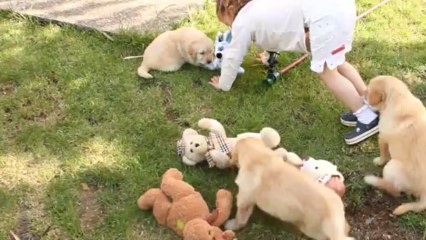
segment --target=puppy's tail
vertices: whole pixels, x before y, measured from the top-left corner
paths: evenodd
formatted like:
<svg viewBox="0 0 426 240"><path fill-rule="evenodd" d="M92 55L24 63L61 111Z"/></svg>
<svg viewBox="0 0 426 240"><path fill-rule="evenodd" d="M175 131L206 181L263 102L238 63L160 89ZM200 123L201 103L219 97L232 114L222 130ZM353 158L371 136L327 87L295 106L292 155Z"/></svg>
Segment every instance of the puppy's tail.
<svg viewBox="0 0 426 240"><path fill-rule="evenodd" d="M281 139L279 134L275 129L267 127L264 127L260 132L261 138L265 145L269 147L269 148L273 148L277 147L280 143Z"/></svg>
<svg viewBox="0 0 426 240"><path fill-rule="evenodd" d="M148 71L151 70L142 63L143 64L139 67L137 71L139 76L145 78L150 79L148 78L153 78L153 77L150 73L149 75Z"/></svg>

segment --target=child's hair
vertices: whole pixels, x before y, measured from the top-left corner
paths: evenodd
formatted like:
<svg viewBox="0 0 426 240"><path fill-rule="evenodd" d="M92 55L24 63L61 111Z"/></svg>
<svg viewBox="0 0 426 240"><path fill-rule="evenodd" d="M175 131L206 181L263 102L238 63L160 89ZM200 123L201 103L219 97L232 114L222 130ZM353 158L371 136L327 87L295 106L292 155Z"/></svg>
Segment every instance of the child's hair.
<svg viewBox="0 0 426 240"><path fill-rule="evenodd" d="M246 5L247 3L251 1L252 0L216 0L216 12L218 17L223 16L223 14L227 11L229 7L233 6L235 10L234 11L232 14L235 16L236 16L240 9Z"/></svg>

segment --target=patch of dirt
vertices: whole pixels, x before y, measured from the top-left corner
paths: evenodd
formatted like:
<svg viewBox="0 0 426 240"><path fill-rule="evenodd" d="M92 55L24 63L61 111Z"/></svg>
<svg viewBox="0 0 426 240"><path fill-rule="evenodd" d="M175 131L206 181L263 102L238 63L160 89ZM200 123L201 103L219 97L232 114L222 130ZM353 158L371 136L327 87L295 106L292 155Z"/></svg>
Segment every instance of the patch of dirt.
<svg viewBox="0 0 426 240"><path fill-rule="evenodd" d="M423 238L419 233L406 230L401 227L396 216L392 215L392 211L401 203L398 200L385 194L382 195L373 190L369 190L364 197L366 201L363 206L355 208L348 207L346 211L348 221L351 227L351 236L356 239L371 240L419 240Z"/></svg>
<svg viewBox="0 0 426 240"><path fill-rule="evenodd" d="M83 231L89 231L99 223L103 220L104 213L96 198L96 188L92 186L87 185L85 182L80 185L81 188L80 197L81 206L80 204L80 224Z"/></svg>
<svg viewBox="0 0 426 240"><path fill-rule="evenodd" d="M197 79L193 80L193 86L194 88L198 88L202 87L203 83L200 79Z"/></svg>
<svg viewBox="0 0 426 240"><path fill-rule="evenodd" d="M58 227L53 224L47 213L44 209L45 207L41 198L44 194L45 190L43 187L38 187L38 191L27 195L24 200L21 204L17 212L18 217L18 221L16 227L10 231L10 240L30 240L53 239L58 239L69 240L70 238L65 236L59 229Z"/></svg>
<svg viewBox="0 0 426 240"><path fill-rule="evenodd" d="M0 85L0 90L1 96L6 96L12 94L15 90L15 85L11 84L6 84L1 86Z"/></svg>
<svg viewBox="0 0 426 240"><path fill-rule="evenodd" d="M16 230L11 231L11 234L10 239L13 240L39 240L40 238L37 234L33 233L31 229L31 222L27 212L29 212L25 207L21 206L19 210L19 216L17 225L15 229Z"/></svg>
<svg viewBox="0 0 426 240"><path fill-rule="evenodd" d="M166 84L162 89L163 90L164 98L163 104L165 107L165 113L168 120L172 121L176 121L178 118L179 117L177 112L172 108L172 94L170 86Z"/></svg>

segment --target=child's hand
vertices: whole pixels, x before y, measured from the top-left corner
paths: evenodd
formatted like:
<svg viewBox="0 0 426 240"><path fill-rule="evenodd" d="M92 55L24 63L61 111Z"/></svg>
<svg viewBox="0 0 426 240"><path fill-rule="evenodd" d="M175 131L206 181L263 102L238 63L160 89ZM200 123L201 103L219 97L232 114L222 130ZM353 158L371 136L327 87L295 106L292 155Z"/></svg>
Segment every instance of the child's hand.
<svg viewBox="0 0 426 240"><path fill-rule="evenodd" d="M256 59L261 62L265 65L266 65L270 64L268 62L269 54L265 51L261 53L260 53Z"/></svg>
<svg viewBox="0 0 426 240"><path fill-rule="evenodd" d="M216 88L216 89L220 89L219 86L219 76L215 76L211 78L209 82L209 84Z"/></svg>

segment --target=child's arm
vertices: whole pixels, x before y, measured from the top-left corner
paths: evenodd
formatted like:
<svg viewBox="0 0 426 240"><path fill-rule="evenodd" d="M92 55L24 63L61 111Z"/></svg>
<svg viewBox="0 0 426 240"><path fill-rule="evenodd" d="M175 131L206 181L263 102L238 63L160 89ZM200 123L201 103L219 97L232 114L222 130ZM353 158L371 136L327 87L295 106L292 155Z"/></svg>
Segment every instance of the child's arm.
<svg viewBox="0 0 426 240"><path fill-rule="evenodd" d="M215 81L218 86L214 86L224 91L230 91L231 87L237 76L239 68L240 67L247 52L250 46L251 40L251 31L245 26L233 26L232 31L232 38L231 42L224 51L223 62L222 61L221 75L217 84L217 77L214 81L212 78L213 86Z"/></svg>

